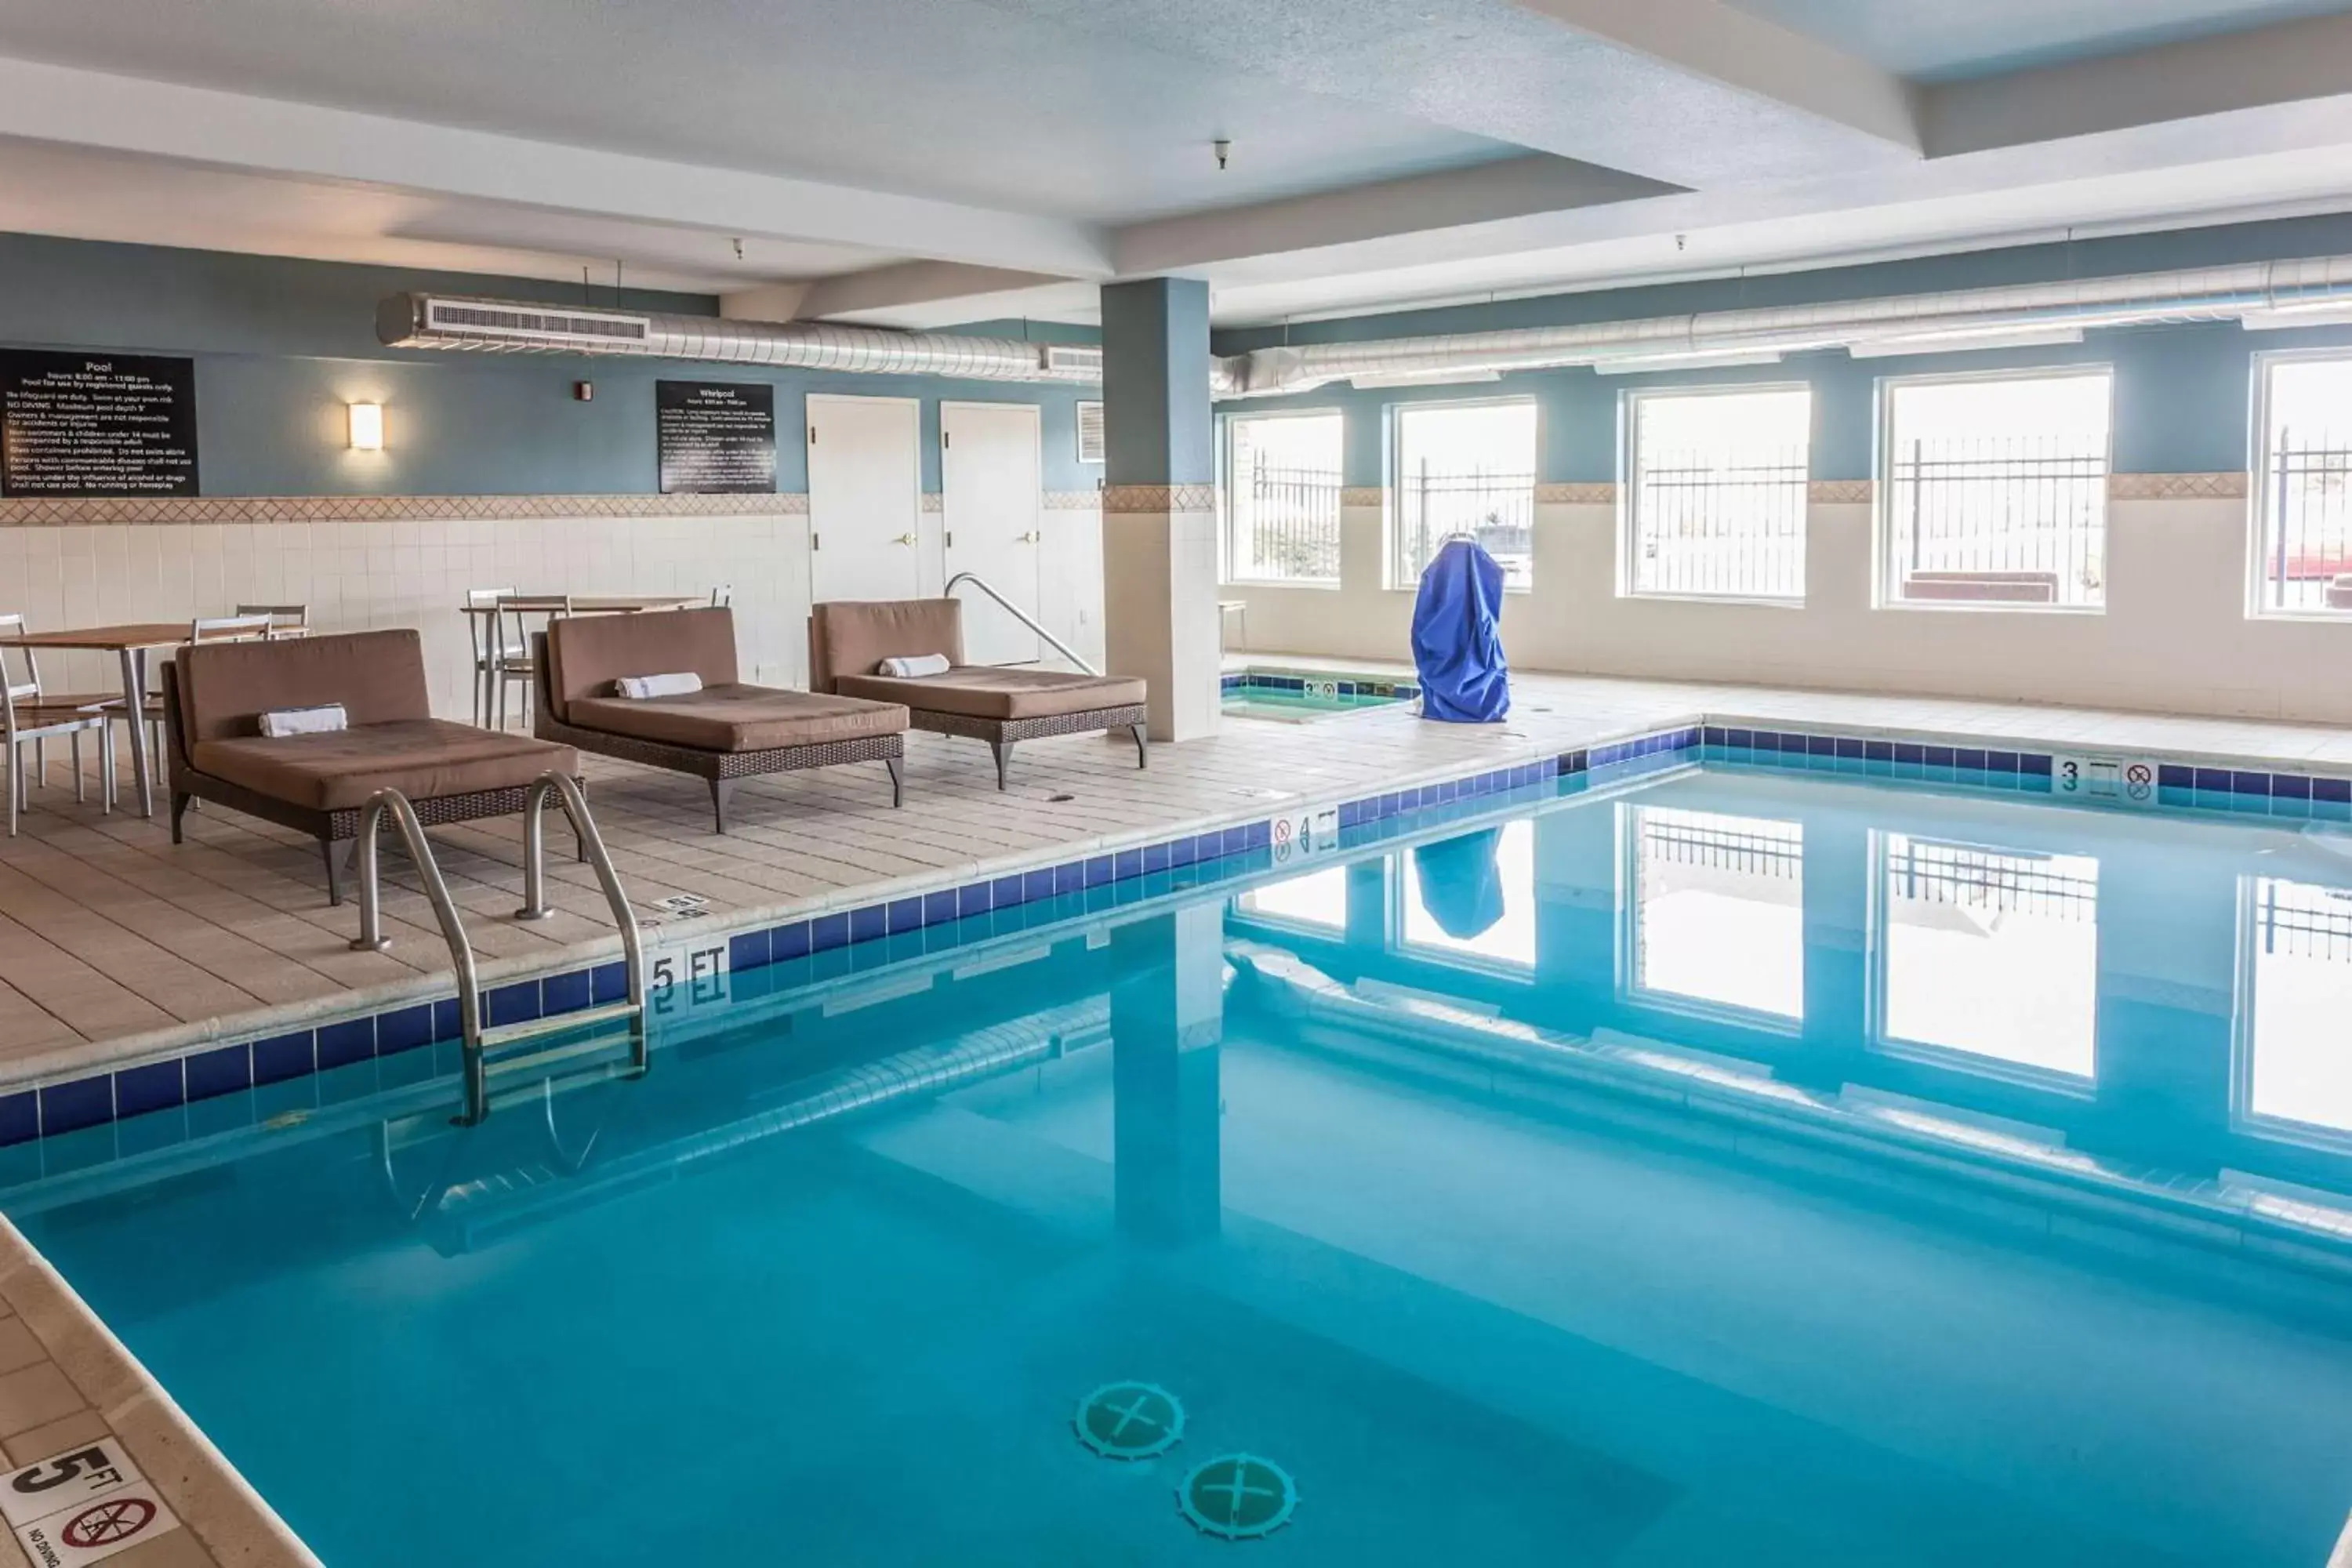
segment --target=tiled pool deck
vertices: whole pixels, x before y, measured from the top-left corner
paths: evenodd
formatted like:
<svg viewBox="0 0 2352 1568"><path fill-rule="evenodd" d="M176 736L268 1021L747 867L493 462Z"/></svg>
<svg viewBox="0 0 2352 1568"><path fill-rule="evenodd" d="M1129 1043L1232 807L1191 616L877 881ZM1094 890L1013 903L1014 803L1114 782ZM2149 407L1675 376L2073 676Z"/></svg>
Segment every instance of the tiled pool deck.
<svg viewBox="0 0 2352 1568"><path fill-rule="evenodd" d="M1240 856L1263 856L1284 820L1333 807L1339 826L1453 799L1465 779L1481 794L1615 760L1617 744L1903 778L1955 778L2048 790L2050 758L2075 752L2156 759L2163 803L2352 822L2352 732L2324 728L2000 704L1521 674L1509 722L1483 728L1426 724L1401 706L1307 727L1231 719L1213 739L1155 750L1147 772L1118 743L1089 736L1024 746L1010 793L998 794L983 750L966 741L910 737L906 808L891 811L879 768L850 767L744 783L730 836L714 837L695 781L589 758L592 799L622 875L656 942L698 937L743 969L987 913L1002 921L1029 904ZM0 1144L404 1050L455 1033L446 950L406 867L388 855L387 953L351 952L356 911L326 904L315 846L273 826L216 808L189 818L189 843L174 847L163 824L75 805L61 786L37 793L24 837L0 842ZM469 924L496 1021L585 1006L618 984L617 942L588 868L551 856L557 916L520 925L520 822L510 819L435 830L442 863ZM1389 679L1410 671L1351 662L1328 668ZM701 900L686 915L657 900Z"/></svg>

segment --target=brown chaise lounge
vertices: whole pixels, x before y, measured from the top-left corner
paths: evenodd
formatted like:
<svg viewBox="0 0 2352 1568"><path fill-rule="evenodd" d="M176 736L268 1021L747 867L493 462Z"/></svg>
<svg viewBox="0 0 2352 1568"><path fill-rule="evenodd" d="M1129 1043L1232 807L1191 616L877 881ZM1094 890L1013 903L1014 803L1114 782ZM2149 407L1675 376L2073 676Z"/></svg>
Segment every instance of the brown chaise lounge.
<svg viewBox="0 0 2352 1568"><path fill-rule="evenodd" d="M940 599L815 604L810 622L811 686L813 690L905 704L917 729L985 740L994 754L1000 791L1006 785L1006 766L1014 744L1020 741L1125 728L1134 736L1139 767L1149 766L1145 731L1147 687L1139 679L1014 668L964 665L960 600ZM895 679L877 672L882 659L943 654L951 667L941 675Z"/></svg>
<svg viewBox="0 0 2352 1568"><path fill-rule="evenodd" d="M718 832L725 833L728 801L741 777L858 762L881 761L889 773L894 807L902 802L901 768L908 711L898 704L739 683L732 611L720 607L559 618L539 637L537 734L582 749L698 776L709 782ZM621 678L691 672L702 681L701 691L665 698L626 699L615 694Z"/></svg>
<svg viewBox="0 0 2352 1568"><path fill-rule="evenodd" d="M331 903L341 903L343 864L367 800L381 788L400 790L428 826L506 815L522 810L530 784L550 770L577 777L578 756L568 747L433 718L419 633L413 628L296 639L190 645L162 669L173 843L179 843L189 802L199 797L308 834L319 840L326 864ZM258 732L264 712L341 703L350 726L340 731L269 738Z"/></svg>

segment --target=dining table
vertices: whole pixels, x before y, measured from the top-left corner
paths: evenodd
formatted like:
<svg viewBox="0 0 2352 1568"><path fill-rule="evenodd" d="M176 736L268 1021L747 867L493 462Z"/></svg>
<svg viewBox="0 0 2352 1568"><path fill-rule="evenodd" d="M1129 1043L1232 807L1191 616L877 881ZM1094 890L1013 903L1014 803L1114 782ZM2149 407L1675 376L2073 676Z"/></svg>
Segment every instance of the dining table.
<svg viewBox="0 0 2352 1568"><path fill-rule="evenodd" d="M153 817L155 760L150 753L146 711L148 686L147 656L152 650L179 647L191 640L192 622L184 620L174 622L130 624L27 633L11 642L28 648L111 653L118 657L132 764L142 816Z"/></svg>

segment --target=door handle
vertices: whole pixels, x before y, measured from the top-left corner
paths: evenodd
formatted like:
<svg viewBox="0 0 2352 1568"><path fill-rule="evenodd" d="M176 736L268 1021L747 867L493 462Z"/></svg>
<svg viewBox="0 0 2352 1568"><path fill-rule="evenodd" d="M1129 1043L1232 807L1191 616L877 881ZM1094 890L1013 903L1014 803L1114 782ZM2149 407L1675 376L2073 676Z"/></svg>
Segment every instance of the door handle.
<svg viewBox="0 0 2352 1568"><path fill-rule="evenodd" d="M1028 531L1018 536L1018 542L1034 544L1040 542L1043 535L1037 531Z"/></svg>
<svg viewBox="0 0 2352 1568"><path fill-rule="evenodd" d="M896 538L895 542L903 545L912 546L919 542L918 535L912 532L901 534Z"/></svg>

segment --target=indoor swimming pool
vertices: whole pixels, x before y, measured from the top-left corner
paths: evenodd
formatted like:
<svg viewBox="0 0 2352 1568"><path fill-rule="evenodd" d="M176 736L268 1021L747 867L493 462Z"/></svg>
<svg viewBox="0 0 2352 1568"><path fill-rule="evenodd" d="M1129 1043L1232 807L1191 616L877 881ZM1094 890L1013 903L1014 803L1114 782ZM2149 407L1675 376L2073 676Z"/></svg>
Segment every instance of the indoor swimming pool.
<svg viewBox="0 0 2352 1568"><path fill-rule="evenodd" d="M1253 669L1225 673L1221 681L1221 712L1226 716L1297 722L1392 706L1415 700L1419 688L1390 678Z"/></svg>
<svg viewBox="0 0 2352 1568"><path fill-rule="evenodd" d="M2352 1504L2352 862L2339 835L2277 821L2066 807L2007 794L1710 765L1570 793L1566 781L1466 804L1449 826L1129 904L996 928L983 916L892 963L865 943L733 975L730 994L666 1024L649 1075L549 1084L458 1130L445 1085L326 1077L312 1108L238 1126L121 1122L0 1194L6 1210L328 1565L1180 1563L1234 1552L1270 1562L1847 1568L2324 1568Z"/></svg>

